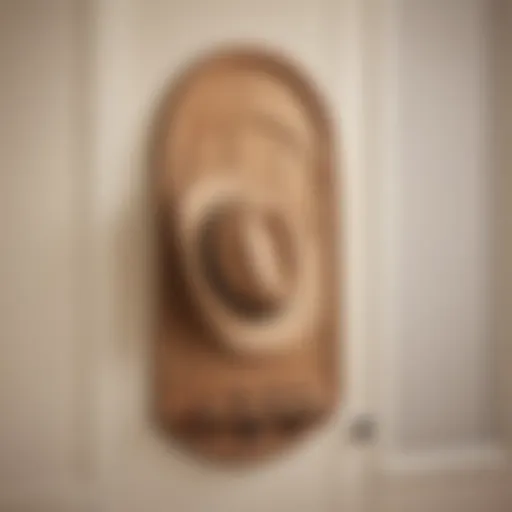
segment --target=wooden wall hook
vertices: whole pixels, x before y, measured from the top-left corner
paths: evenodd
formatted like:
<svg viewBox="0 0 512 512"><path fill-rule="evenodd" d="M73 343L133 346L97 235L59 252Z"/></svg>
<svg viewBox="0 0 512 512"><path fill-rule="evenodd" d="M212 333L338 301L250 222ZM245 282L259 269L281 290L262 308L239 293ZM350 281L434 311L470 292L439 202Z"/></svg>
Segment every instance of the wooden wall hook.
<svg viewBox="0 0 512 512"><path fill-rule="evenodd" d="M280 450L328 417L335 407L339 390L338 369L339 317L336 190L331 127L328 114L315 88L287 60L262 51L241 49L216 54L194 65L170 91L162 110L155 150L154 197L156 211L160 300L155 348L155 404L158 417L173 435L201 454L221 460L251 460Z"/></svg>

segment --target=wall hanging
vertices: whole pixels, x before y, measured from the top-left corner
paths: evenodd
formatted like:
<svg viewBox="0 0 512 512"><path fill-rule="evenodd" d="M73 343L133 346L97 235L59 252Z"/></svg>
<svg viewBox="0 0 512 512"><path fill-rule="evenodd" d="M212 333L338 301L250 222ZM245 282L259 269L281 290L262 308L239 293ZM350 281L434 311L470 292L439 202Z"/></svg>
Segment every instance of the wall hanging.
<svg viewBox="0 0 512 512"><path fill-rule="evenodd" d="M339 392L338 364L339 322L337 205L331 127L327 110L314 86L287 60L264 51L237 50L215 54L193 65L171 88L159 113L156 143L153 149L153 184L157 226L159 296L157 318L154 397L158 420L171 434L195 452L219 460L253 460L282 450L326 419L337 403Z"/></svg>

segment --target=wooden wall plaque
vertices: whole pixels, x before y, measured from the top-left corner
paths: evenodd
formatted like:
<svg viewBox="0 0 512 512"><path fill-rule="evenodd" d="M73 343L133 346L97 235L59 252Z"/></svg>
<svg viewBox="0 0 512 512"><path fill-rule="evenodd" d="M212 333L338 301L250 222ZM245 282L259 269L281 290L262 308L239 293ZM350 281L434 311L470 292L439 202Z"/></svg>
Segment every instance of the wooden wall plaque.
<svg viewBox="0 0 512 512"><path fill-rule="evenodd" d="M159 112L152 179L157 230L159 295L155 341L155 408L160 424L195 452L211 458L226 461L249 461L278 452L324 421L335 408L339 396L338 353L339 335L338 246L336 187L331 128L328 113L318 92L296 67L283 58L261 51L243 49L215 54L195 64L171 88Z"/></svg>

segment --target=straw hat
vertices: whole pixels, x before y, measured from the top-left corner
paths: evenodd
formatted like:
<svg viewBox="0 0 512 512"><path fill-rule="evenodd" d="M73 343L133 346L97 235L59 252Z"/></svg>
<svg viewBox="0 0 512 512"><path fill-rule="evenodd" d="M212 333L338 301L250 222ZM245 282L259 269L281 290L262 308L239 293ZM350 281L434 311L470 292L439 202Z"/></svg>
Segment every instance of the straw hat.
<svg viewBox="0 0 512 512"><path fill-rule="evenodd" d="M258 193L239 180L218 177L212 172L212 177L202 179L192 188L180 206L178 223L186 277L196 303L207 322L215 331L219 340L238 353L251 355L275 353L310 340L319 301L318 263L313 242L295 217L276 198Z"/></svg>
<svg viewBox="0 0 512 512"><path fill-rule="evenodd" d="M293 90L289 83L276 81L276 76L258 69L265 56L242 54L212 60L185 77L165 139L166 171L162 175L161 189L165 191L177 237L185 278L197 309L219 341L227 348L241 354L262 355L286 351L312 340L322 296L319 253L321 216L318 212L318 178L315 172L318 162L320 135L311 114L311 105L304 103L304 86L297 81L298 90Z"/></svg>

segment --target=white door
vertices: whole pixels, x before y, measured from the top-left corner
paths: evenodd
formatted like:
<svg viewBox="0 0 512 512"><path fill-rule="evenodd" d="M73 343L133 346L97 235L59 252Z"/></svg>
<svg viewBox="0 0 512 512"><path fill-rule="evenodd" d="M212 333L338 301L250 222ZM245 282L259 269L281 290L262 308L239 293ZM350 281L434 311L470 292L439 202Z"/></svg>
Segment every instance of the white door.
<svg viewBox="0 0 512 512"><path fill-rule="evenodd" d="M354 512L362 508L365 456L362 448L349 443L348 422L368 408L365 326L365 248L364 117L363 101L365 60L363 3L356 0L101 0L86 2L49 0L2 3L1 68L7 71L0 99L6 123L2 125L2 258L0 392L1 510L73 511L282 512ZM146 149L154 109L164 87L194 58L218 46L238 41L273 48L299 62L325 92L338 130L339 168L346 193L343 200L345 299L342 372L345 384L340 413L328 427L290 453L274 461L233 473L204 465L175 452L168 440L158 433L149 414L150 370L151 257L146 197Z"/></svg>

